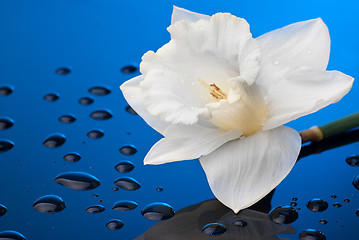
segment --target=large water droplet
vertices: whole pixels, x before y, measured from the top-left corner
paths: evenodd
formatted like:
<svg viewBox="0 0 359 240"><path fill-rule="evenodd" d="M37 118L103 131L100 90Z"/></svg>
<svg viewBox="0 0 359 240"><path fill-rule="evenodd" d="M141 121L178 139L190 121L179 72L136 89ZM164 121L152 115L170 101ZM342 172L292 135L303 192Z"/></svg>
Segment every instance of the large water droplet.
<svg viewBox="0 0 359 240"><path fill-rule="evenodd" d="M2 153L8 151L13 148L15 144L12 141L4 139L0 139L0 153Z"/></svg>
<svg viewBox="0 0 359 240"><path fill-rule="evenodd" d="M33 208L38 211L40 212L47 213L56 213L61 211L65 209L66 207L65 202L59 197L55 195L47 195L39 198L33 203Z"/></svg>
<svg viewBox="0 0 359 240"><path fill-rule="evenodd" d="M77 190L89 190L94 189L100 186L100 181L94 176L90 174L83 172L67 172L61 174L56 177L54 181L59 184L72 189Z"/></svg>
<svg viewBox="0 0 359 240"><path fill-rule="evenodd" d="M106 225L107 228L111 230L116 230L121 229L124 225L124 224L121 220L115 219L113 219L109 221Z"/></svg>
<svg viewBox="0 0 359 240"><path fill-rule="evenodd" d="M128 106L125 108L127 112L134 115L138 115L136 111L130 106Z"/></svg>
<svg viewBox="0 0 359 240"><path fill-rule="evenodd" d="M218 236L222 234L227 230L224 225L223 225L219 223L209 223L202 228L202 232L210 236Z"/></svg>
<svg viewBox="0 0 359 240"><path fill-rule="evenodd" d="M280 224L289 224L294 222L298 217L298 213L293 207L287 206L280 206L278 207L273 209L268 213L269 217L272 221L277 223Z"/></svg>
<svg viewBox="0 0 359 240"><path fill-rule="evenodd" d="M347 165L348 164L351 166L359 166L359 155L353 155L346 158Z"/></svg>
<svg viewBox="0 0 359 240"><path fill-rule="evenodd" d="M171 206L165 203L161 202L156 202L148 205L142 209L141 214L146 218L150 220L156 221L169 219L175 215L175 212Z"/></svg>
<svg viewBox="0 0 359 240"><path fill-rule="evenodd" d="M69 153L64 156L63 159L68 162L78 162L81 158L81 157L78 153L74 152L73 153Z"/></svg>
<svg viewBox="0 0 359 240"><path fill-rule="evenodd" d="M248 223L245 221L239 218L237 218L233 220L232 224L236 226L243 227L247 226Z"/></svg>
<svg viewBox="0 0 359 240"><path fill-rule="evenodd" d="M44 99L45 100L51 102L57 101L59 98L59 94L54 93L50 93L48 94L43 97Z"/></svg>
<svg viewBox="0 0 359 240"><path fill-rule="evenodd" d="M14 87L10 86L4 86L0 87L0 95L6 96L11 94L14 90Z"/></svg>
<svg viewBox="0 0 359 240"><path fill-rule="evenodd" d="M136 150L135 146L131 145L127 145L122 147L118 150L123 154L126 155L132 155L136 153L137 153L137 148Z"/></svg>
<svg viewBox="0 0 359 240"><path fill-rule="evenodd" d="M310 200L306 205L308 209L314 212L321 212L325 211L328 207L328 203L324 200L322 199L317 198Z"/></svg>
<svg viewBox="0 0 359 240"><path fill-rule="evenodd" d="M64 115L60 117L59 118L58 120L63 123L73 123L75 120L76 122L76 120L75 116L71 115Z"/></svg>
<svg viewBox="0 0 359 240"><path fill-rule="evenodd" d="M108 89L109 88L98 86L94 87L93 87L88 90L89 92L90 93L96 95L106 95L112 92Z"/></svg>
<svg viewBox="0 0 359 240"><path fill-rule="evenodd" d="M98 129L99 130L93 130L87 133L87 135L89 138L96 139L102 138L104 136L104 132L103 131Z"/></svg>
<svg viewBox="0 0 359 240"><path fill-rule="evenodd" d="M141 187L138 181L137 182L134 178L128 177L123 177L118 179L114 182L115 184L115 185L125 190L133 191L139 189Z"/></svg>
<svg viewBox="0 0 359 240"><path fill-rule="evenodd" d="M307 229L305 230L299 234L299 238L302 240L326 240L326 238L323 233L320 232L316 230L312 229Z"/></svg>
<svg viewBox="0 0 359 240"><path fill-rule="evenodd" d="M58 68L55 72L60 75L66 75L72 72L71 71L70 69L65 67L60 67L62 68Z"/></svg>
<svg viewBox="0 0 359 240"><path fill-rule="evenodd" d="M10 118L0 118L0 130L3 130L11 128L14 124L14 121Z"/></svg>
<svg viewBox="0 0 359 240"><path fill-rule="evenodd" d="M93 213L95 214L100 213L106 210L105 209L102 205L94 205L89 207L85 210L85 211L89 213Z"/></svg>
<svg viewBox="0 0 359 240"><path fill-rule="evenodd" d="M115 203L114 204L112 209L120 211L127 211L135 209L138 205L136 202L128 200L122 200L120 201L119 201Z"/></svg>
<svg viewBox="0 0 359 240"><path fill-rule="evenodd" d="M89 105L93 103L94 101L92 98L88 97L83 97L77 101L79 102L79 103L83 105Z"/></svg>
<svg viewBox="0 0 359 240"><path fill-rule="evenodd" d="M359 175L357 175L353 180L353 184L355 188L359 190Z"/></svg>
<svg viewBox="0 0 359 240"><path fill-rule="evenodd" d="M7 211L7 208L2 204L0 204L0 217L4 215Z"/></svg>
<svg viewBox="0 0 359 240"><path fill-rule="evenodd" d="M112 118L112 114L108 111L110 110L97 110L99 111L95 111L90 114L90 117L96 120L106 120Z"/></svg>
<svg viewBox="0 0 359 240"><path fill-rule="evenodd" d="M26 238L20 233L15 231L9 230L5 231L0 232L0 240L26 240Z"/></svg>
<svg viewBox="0 0 359 240"><path fill-rule="evenodd" d="M48 136L42 144L49 148L53 148L61 146L66 142L66 138L63 134L57 133L56 133Z"/></svg>
<svg viewBox="0 0 359 240"><path fill-rule="evenodd" d="M356 210L356 214L359 218L359 209Z"/></svg>
<svg viewBox="0 0 359 240"><path fill-rule="evenodd" d="M132 162L128 161L123 161L119 163L115 166L116 171L123 173L127 173L133 170L134 168L134 166Z"/></svg>
<svg viewBox="0 0 359 240"><path fill-rule="evenodd" d="M133 73L137 71L137 67L133 65L126 65L128 66L124 66L121 70L122 73Z"/></svg>

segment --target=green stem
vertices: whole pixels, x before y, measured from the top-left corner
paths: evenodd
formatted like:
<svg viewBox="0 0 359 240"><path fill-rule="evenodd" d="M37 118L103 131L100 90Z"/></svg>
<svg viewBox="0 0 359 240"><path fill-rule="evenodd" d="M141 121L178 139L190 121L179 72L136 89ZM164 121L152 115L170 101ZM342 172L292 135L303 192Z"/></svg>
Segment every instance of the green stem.
<svg viewBox="0 0 359 240"><path fill-rule="evenodd" d="M351 129L355 128L359 126L359 112L358 112L348 116L332 122L319 127L323 133L325 139L326 138L327 138L344 132Z"/></svg>

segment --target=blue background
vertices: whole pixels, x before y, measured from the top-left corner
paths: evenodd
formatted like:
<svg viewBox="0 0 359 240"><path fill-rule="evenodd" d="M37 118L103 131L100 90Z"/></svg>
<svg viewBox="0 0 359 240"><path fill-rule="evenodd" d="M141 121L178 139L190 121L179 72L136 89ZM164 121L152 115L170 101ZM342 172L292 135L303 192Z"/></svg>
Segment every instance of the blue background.
<svg viewBox="0 0 359 240"><path fill-rule="evenodd" d="M160 201L168 203L176 210L213 198L203 171L197 160L154 166L143 166L142 161L148 150L161 136L152 129L138 116L132 115L124 110L127 105L118 86L140 72L125 74L121 72L121 67L131 64L138 66L142 55L149 50L157 50L170 39L166 29L170 24L173 4L193 11L211 15L217 12L228 12L244 18L249 22L254 37L295 22L321 17L329 28L332 44L328 70L339 70L358 79L359 55L359 16L357 12L359 3L350 0L332 1L327 0L275 1L201 1L177 0L173 1L67 0L58 1L50 0L1 0L0 5L0 86L11 85L15 91L9 96L0 96L0 117L11 117L15 123L9 130L0 130L0 138L15 141L15 147L8 152L0 153L0 203L8 207L8 212L0 218L0 232L8 229L19 231L29 239L133 239L152 226L155 222L145 219L139 211L149 203ZM358 234L359 217L354 213L359 206L359 193L351 184L353 177L359 174L359 169L345 164L345 157L359 153L358 142L304 158L298 162L290 174L277 188L272 200L272 206L289 204L294 196L298 198L299 218L293 225L298 233L307 228L314 228L324 232L328 239L350 239ZM297 130L326 123L354 112L358 111L358 88L355 82L352 91L338 103L288 124ZM85 171L101 179L101 187L86 192L72 190L56 184L53 180L58 174L67 171ZM63 198L68 207L58 214L44 214L33 209L32 204L38 197L52 193ZM116 179L124 175L136 178L142 185L141 189L131 192L123 190L112 191ZM63 146L53 149L46 148L42 143L48 135L54 133L63 133L68 139ZM313 213L306 208L305 203L316 196L328 201L329 209L322 213ZM113 203L122 199L134 200L140 205L137 209L127 212L119 212L111 209ZM122 160L129 160L135 163L135 170L128 174L119 174L113 167ZM89 117L90 112L102 109L110 109L114 117L104 121L97 121ZM111 94L104 96L92 96L87 90L94 86L105 86L112 90ZM126 225L118 231L108 230L105 225L112 218L121 219ZM126 144L134 144L139 152L132 156L124 156L117 149ZM81 154L82 158L78 163L66 163L62 158L66 153L75 151ZM99 214L90 214L84 211L89 205L98 204L100 198L106 211ZM102 129L106 135L97 141L86 137L87 132L94 129ZM71 124L60 123L57 118L65 114L74 114L78 120ZM91 96L96 101L90 106L79 105L78 99L85 96ZM42 97L49 93L59 93L60 99L55 102L47 102ZM67 75L57 75L54 70L67 66L72 72ZM334 208L331 204L337 201L342 204L342 208ZM325 226L318 222L323 218L329 222ZM298 239L298 234L285 236L292 239ZM158 186L165 188L162 192L155 191ZM344 198L350 198L350 203L343 203ZM336 194L339 198L331 199L331 194ZM99 193L98 199L92 196Z"/></svg>

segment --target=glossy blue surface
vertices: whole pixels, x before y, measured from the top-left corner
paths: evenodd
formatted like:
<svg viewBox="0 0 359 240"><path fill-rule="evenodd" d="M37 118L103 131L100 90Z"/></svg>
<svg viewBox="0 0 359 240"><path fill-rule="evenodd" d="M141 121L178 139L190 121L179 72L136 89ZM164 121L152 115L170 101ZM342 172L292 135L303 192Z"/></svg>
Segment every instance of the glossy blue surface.
<svg viewBox="0 0 359 240"><path fill-rule="evenodd" d="M144 53L149 50L156 50L170 40L166 29L170 24L172 4L209 15L223 11L245 18L250 23L252 32L255 37L280 27L296 22L321 17L328 27L331 35L332 45L328 70L339 70L358 79L359 51L359 16L357 12L359 3L347 0L337 1L283 1L192 1L186 0L158 1L73 0L49 1L1 0L0 5L0 86L13 86L13 93L7 96L0 95L0 118L7 117L13 120L14 124L10 129L0 130L0 139L9 139L16 145L7 152L0 153L0 203L7 207L7 211L0 219L0 231L13 230L20 232L28 239L134 239L156 223L141 216L141 209L152 202L165 202L177 210L214 198L198 160L180 162L155 166L143 166L143 159L149 149L161 136L147 125L139 116L128 113L125 109L127 105L118 86L140 73L122 73L121 68L128 65L138 66ZM313 228L323 232L330 239L351 239L358 234L359 217L354 213L359 206L359 191L352 186L352 179L359 174L359 168L350 166L344 161L348 155L359 154L359 143L351 144L302 158L287 177L276 189L271 204L273 208L282 205L289 205L294 197L298 198L299 218L291 225L297 230L297 234L285 235L288 239L299 239L298 234L305 229ZM354 112L358 111L358 87L355 81L352 91L339 102L311 115L299 119L287 125L299 130L326 123ZM95 176L102 182L98 188L88 191L78 191L66 188L54 182L55 176L68 171L83 171ZM53 214L41 213L32 208L33 201L44 195L58 195L66 202L66 210ZM142 185L137 191L113 190L115 180L126 176L134 178ZM306 203L313 198L324 198L330 205L325 212L312 212L306 208ZM58 148L47 148L42 143L52 133L60 133L66 136L66 142ZM119 200L132 200L139 204L135 210L121 212L112 210L112 205ZM114 168L118 163L127 159L135 164L134 170L128 173L119 173ZM89 117L93 111L109 109L114 117L107 120L96 120ZM96 86L104 86L111 90L110 94L101 96L90 94L87 90ZM112 219L120 219L125 225L120 229L114 232L106 228L106 223ZM133 144L139 152L129 157L118 152L121 146ZM78 152L82 158L78 162L70 163L63 160L63 156L72 152ZM98 214L91 214L85 211L90 205L102 204L106 210ZM101 129L105 135L99 139L88 138L87 133L95 129ZM57 118L69 114L75 116L77 121L68 124L60 122ZM49 93L57 93L60 98L51 103L42 98ZM95 102L89 105L82 105L77 102L81 97L92 97ZM63 66L71 70L70 74L60 75L54 72ZM189 231L185 239L200 239ZM336 202L342 203L342 208L336 208L331 205ZM203 235L203 239L224 239L220 237L208 237ZM328 221L327 225L319 224L320 218ZM155 191L160 185L164 191ZM225 207L219 215L226 214ZM350 199L349 203L343 202L346 198ZM331 198L334 193L338 198Z"/></svg>

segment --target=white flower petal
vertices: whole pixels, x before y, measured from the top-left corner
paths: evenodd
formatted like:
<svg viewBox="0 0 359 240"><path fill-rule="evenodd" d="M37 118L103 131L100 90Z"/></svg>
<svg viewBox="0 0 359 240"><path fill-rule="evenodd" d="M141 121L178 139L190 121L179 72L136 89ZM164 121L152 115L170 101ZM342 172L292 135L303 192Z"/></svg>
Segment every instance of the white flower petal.
<svg viewBox="0 0 359 240"><path fill-rule="evenodd" d="M203 155L210 153L228 141L241 137L242 133L237 130L233 130L225 132L215 128L207 128L197 124L188 126L184 125L175 125L168 128L165 133L166 137L157 142L151 149L145 158L144 163L147 164L160 164L170 162L195 159Z"/></svg>
<svg viewBox="0 0 359 240"><path fill-rule="evenodd" d="M354 78L337 71L319 71L307 69L299 69L286 74L283 78L277 79L277 82L272 84L267 91L268 119L263 128L263 130L272 129L305 115L315 112L328 105L339 101L344 95L348 93L353 83Z"/></svg>
<svg viewBox="0 0 359 240"><path fill-rule="evenodd" d="M201 164L205 172L212 191L218 200L230 208L236 213L240 210L252 205L261 199L277 186L287 175L295 164L301 145L301 139L298 133L294 129L282 126L268 131L260 132L245 138L228 142L216 150L209 154L200 158Z"/></svg>
<svg viewBox="0 0 359 240"><path fill-rule="evenodd" d="M210 16L193 12L182 8L176 7L178 6L173 6L173 11L171 21L171 25L172 25L178 21L185 20L189 22L195 22L201 19L209 20L210 18Z"/></svg>
<svg viewBox="0 0 359 240"><path fill-rule="evenodd" d="M129 80L122 84L120 87L126 100L129 104L136 112L138 114L146 121L146 123L160 133L164 133L163 132L169 125L170 124L166 122L159 119L148 112L144 104L143 93L141 87L139 86L141 81L143 81L143 77L144 76L140 75Z"/></svg>

